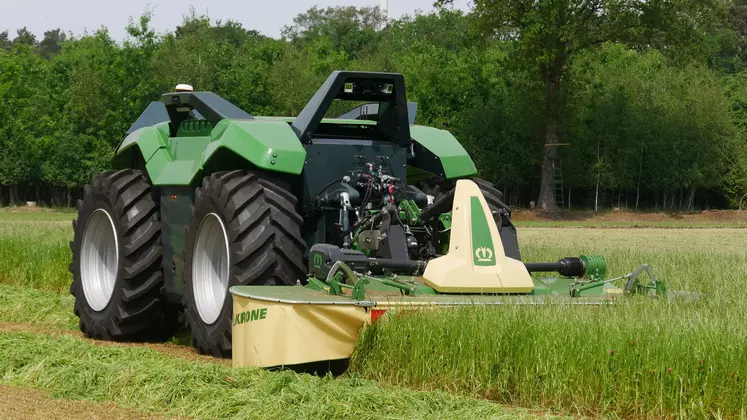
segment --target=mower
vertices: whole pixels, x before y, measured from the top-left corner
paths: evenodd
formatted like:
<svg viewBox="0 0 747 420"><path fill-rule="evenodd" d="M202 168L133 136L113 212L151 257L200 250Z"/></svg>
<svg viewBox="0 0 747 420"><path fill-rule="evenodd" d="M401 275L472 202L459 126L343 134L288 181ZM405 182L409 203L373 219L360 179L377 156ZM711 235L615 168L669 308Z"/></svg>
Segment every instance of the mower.
<svg viewBox="0 0 747 420"><path fill-rule="evenodd" d="M492 183L476 178L476 166L460 143L449 131L414 124L417 105L406 101L405 80L400 73L334 71L297 117L255 117L212 92L194 92L190 85L181 85L146 108L116 149L112 170L94 176L78 206L70 269L74 278L71 289L81 330L92 338L127 341L163 339L173 334L183 313L198 353L233 358L234 366L285 366L349 358L361 327L390 313L409 308L437 309L467 305L540 304L556 301L602 305L621 295L639 293L666 296L666 287L645 264L623 277L608 279L606 259L593 254L562 258L554 262L522 262L510 209ZM340 117L327 115L352 103ZM556 273L546 278L536 273Z"/></svg>

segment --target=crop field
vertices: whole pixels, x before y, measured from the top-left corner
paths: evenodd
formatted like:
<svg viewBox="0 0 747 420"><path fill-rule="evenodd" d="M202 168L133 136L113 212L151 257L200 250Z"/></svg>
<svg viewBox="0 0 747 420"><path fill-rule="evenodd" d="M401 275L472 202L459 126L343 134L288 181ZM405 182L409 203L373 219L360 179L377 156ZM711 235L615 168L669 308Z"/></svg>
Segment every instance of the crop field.
<svg viewBox="0 0 747 420"><path fill-rule="evenodd" d="M548 228L540 222L529 221L518 230L525 260L550 260L587 253L606 255L613 276L624 274L644 262L652 264L669 289L700 292L700 299L628 299L612 305L590 307L565 305L476 307L444 311L409 312L369 327L361 336L348 373L336 378L256 369L231 369L226 361L195 355L184 336L177 336L169 342L138 345L106 343L84 339L78 331L68 287L71 280L68 270L71 213L38 212L31 215L0 211L0 355L0 395L18 387L65 400L86 400L91 407L114 407L132 415L263 418L296 417L425 418L518 418L540 415L642 417L747 417L747 300L744 293L747 280L747 231L741 221L713 222L720 228L709 228L711 221L678 221L678 229L586 228L577 221L574 228Z"/></svg>

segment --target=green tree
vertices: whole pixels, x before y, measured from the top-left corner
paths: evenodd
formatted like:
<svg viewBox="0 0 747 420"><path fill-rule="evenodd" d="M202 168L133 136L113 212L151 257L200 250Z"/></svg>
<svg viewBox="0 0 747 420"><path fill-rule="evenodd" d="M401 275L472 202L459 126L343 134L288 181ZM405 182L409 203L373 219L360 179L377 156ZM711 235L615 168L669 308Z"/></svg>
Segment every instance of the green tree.
<svg viewBox="0 0 747 420"><path fill-rule="evenodd" d="M64 33L63 34L59 28L49 31L45 31L43 40L38 44L39 53L46 58L50 58L60 52L66 37Z"/></svg>
<svg viewBox="0 0 747 420"><path fill-rule="evenodd" d="M474 0L474 10L477 26L483 33L511 43L514 48L514 55L539 77L545 85L545 129L540 191L538 205L545 210L556 209L553 185L553 171L557 154L559 116L562 104L562 84L569 64L576 55L588 49L609 41L633 42L652 39L670 45L676 42L690 42L693 34L691 19L687 12L699 11L709 6L706 1L696 7L686 1L596 0L581 1L561 0L536 1L532 0L514 0L502 2L487 0ZM439 5L449 4L452 0L438 0Z"/></svg>
<svg viewBox="0 0 747 420"><path fill-rule="evenodd" d="M0 50L8 50L10 49L12 44L9 38L7 29L4 31L0 32Z"/></svg>
<svg viewBox="0 0 747 420"><path fill-rule="evenodd" d="M35 46L37 43L36 36L32 33L25 27L17 30L17 36L12 40L13 45L22 45Z"/></svg>
<svg viewBox="0 0 747 420"><path fill-rule="evenodd" d="M3 99L0 103L0 150L4 150L0 155L0 184L8 186L10 193L10 201L15 204L21 201L25 195L24 188L38 181L42 156L38 134L40 129L36 97L38 93L44 87L42 83L46 68L46 62L28 45L18 45L11 54L0 50L0 95Z"/></svg>
<svg viewBox="0 0 747 420"><path fill-rule="evenodd" d="M343 52L349 57L356 59L371 53L374 49L379 38L378 30L386 24L386 18L378 8L365 7L361 8L352 7L333 7L322 9L315 6L304 13L300 14L295 17L292 25L284 27L281 33L284 38L302 46L307 47L322 39L328 40L332 51Z"/></svg>
<svg viewBox="0 0 747 420"><path fill-rule="evenodd" d="M565 180L579 187L592 188L594 204L601 199L597 193L611 192L615 205L621 205L628 191L632 191L631 206L638 208L642 192L660 196L661 206L694 209L696 192L701 189L718 189L727 183L727 175L733 166L732 156L738 156L745 146L739 146L740 133L720 76L702 65L674 66L660 53L656 51L640 53L618 44L608 44L599 50L589 51L579 56L570 70L572 82L564 99L566 106L562 117L563 135L573 139L573 145L563 152Z"/></svg>

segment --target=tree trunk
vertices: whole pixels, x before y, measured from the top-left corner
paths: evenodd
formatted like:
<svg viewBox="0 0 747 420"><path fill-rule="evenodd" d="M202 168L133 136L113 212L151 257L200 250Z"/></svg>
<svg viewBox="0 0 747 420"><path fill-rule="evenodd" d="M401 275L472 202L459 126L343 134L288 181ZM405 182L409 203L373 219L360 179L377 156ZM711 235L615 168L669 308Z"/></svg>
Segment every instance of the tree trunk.
<svg viewBox="0 0 747 420"><path fill-rule="evenodd" d="M683 208L683 189L682 187L680 188L679 203L678 210L680 210L680 212Z"/></svg>
<svg viewBox="0 0 747 420"><path fill-rule="evenodd" d="M694 211L694 203L695 189L696 188L692 187L690 192L689 197L687 201L687 207L689 211Z"/></svg>
<svg viewBox="0 0 747 420"><path fill-rule="evenodd" d="M595 190L595 198L594 211L597 212L598 210L598 206L599 188L599 183L597 182Z"/></svg>
<svg viewBox="0 0 747 420"><path fill-rule="evenodd" d="M554 191L554 171L557 154L557 148L553 145L557 144L557 122L555 116L548 116L548 120L546 128L545 143L541 179L540 194L538 202L538 206L541 210L548 211L555 211L557 208Z"/></svg>
<svg viewBox="0 0 747 420"><path fill-rule="evenodd" d="M635 209L636 210L638 210L639 205L640 193L640 183L639 183L636 189Z"/></svg>
<svg viewBox="0 0 747 420"><path fill-rule="evenodd" d="M547 77L547 93L546 114L545 141L543 153L540 194L538 202L538 206L541 210L548 211L553 211L557 210L554 191L554 170L556 162L558 137L557 132L559 103L560 101L560 88L561 78L565 62L565 46L559 44L555 52L555 57L548 70Z"/></svg>
<svg viewBox="0 0 747 420"><path fill-rule="evenodd" d="M12 206L17 204L18 186L16 185L10 185L9 188L10 200L10 205Z"/></svg>
<svg viewBox="0 0 747 420"><path fill-rule="evenodd" d="M639 159L639 171L636 189L636 193L635 210L638 210L640 194L640 186L641 182L642 172L643 154L644 148L642 145L640 152ZM657 202L657 206L658 208L658 204Z"/></svg>
<svg viewBox="0 0 747 420"><path fill-rule="evenodd" d="M569 185L568 190L568 210L571 210L571 185Z"/></svg>
<svg viewBox="0 0 747 420"><path fill-rule="evenodd" d="M620 209L621 207L621 189L618 189L617 196L617 208Z"/></svg>

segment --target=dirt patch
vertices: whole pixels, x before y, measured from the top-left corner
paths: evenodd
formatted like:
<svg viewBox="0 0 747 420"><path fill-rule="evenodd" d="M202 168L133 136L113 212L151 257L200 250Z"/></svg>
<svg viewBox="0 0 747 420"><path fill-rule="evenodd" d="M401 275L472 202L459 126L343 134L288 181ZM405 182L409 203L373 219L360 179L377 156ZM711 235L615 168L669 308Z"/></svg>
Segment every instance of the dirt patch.
<svg viewBox="0 0 747 420"><path fill-rule="evenodd" d="M5 419L93 419L97 420L110 419L160 419L165 417L124 408L111 403L57 399L51 397L44 391L8 385L0 385L0 418Z"/></svg>
<svg viewBox="0 0 747 420"><path fill-rule="evenodd" d="M71 335L88 340L97 345L107 346L136 347L143 347L158 351L172 357L176 357L192 361L196 361L206 363L215 363L227 365L231 365L231 359L221 359L197 354L193 347L169 343L132 343L114 342L90 339L85 336L79 331L54 329L39 325L23 323L0 323L0 333L5 332L23 332L36 334L59 335Z"/></svg>
<svg viewBox="0 0 747 420"><path fill-rule="evenodd" d="M645 212L623 211L604 211L600 212L584 211L571 211L563 210L553 213L549 213L536 210L526 210L518 209L513 211L512 218L517 221L573 221L596 222L625 222L670 223L674 222L691 223L720 223L747 224L747 211L725 210L718 210L694 212Z"/></svg>

